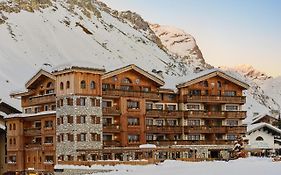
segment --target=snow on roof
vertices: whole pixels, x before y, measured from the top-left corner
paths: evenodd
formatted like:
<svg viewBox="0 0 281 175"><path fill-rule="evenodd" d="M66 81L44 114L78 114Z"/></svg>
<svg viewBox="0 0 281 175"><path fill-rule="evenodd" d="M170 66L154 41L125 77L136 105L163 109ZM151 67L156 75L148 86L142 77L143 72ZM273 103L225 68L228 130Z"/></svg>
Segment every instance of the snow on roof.
<svg viewBox="0 0 281 175"><path fill-rule="evenodd" d="M185 86L185 84L186 84L194 80L202 78L216 72L221 74L221 76L226 76L226 78L229 77L230 79L228 80L233 81L236 83L238 83L243 87L247 88L249 87L248 83L247 83L239 78L234 76L233 75L226 72L222 70L217 68L212 68L214 69L210 69L202 71L198 73L195 73L187 77L186 77L185 81L177 85L178 87Z"/></svg>
<svg viewBox="0 0 281 175"><path fill-rule="evenodd" d="M252 124L253 124L261 119L266 116L269 116L276 119L276 118L271 115L267 113L262 113L264 114L260 114L256 116L252 119Z"/></svg>
<svg viewBox="0 0 281 175"><path fill-rule="evenodd" d="M278 128L267 123L256 123L258 124L249 125L247 128L247 133L250 134L250 133L265 127L269 128L281 134L281 130Z"/></svg>
<svg viewBox="0 0 281 175"><path fill-rule="evenodd" d="M156 145L152 144L143 144L139 146L139 148L146 149L152 149L156 148Z"/></svg>
<svg viewBox="0 0 281 175"><path fill-rule="evenodd" d="M6 118L4 119L15 118L21 118L30 117L34 117L38 116L47 115L56 114L56 111L45 111L37 113L33 114L35 113L31 114L25 114L27 113L23 114L10 114L3 118Z"/></svg>
<svg viewBox="0 0 281 175"><path fill-rule="evenodd" d="M85 61L77 61L79 60L76 61L66 62L62 64L58 65L54 67L53 67L51 72L64 71L62 70L70 69L74 67L84 68L97 69L105 69L105 67L96 63Z"/></svg>
<svg viewBox="0 0 281 175"><path fill-rule="evenodd" d="M5 130L6 129L5 125L4 125L0 123L0 129Z"/></svg>

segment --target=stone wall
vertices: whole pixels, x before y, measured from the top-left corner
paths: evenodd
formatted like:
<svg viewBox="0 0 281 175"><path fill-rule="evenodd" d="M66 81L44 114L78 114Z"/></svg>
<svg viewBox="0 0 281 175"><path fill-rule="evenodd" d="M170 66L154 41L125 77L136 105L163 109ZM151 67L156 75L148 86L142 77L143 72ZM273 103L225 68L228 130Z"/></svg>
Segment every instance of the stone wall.
<svg viewBox="0 0 281 175"><path fill-rule="evenodd" d="M56 135L58 136L62 134L64 135L64 141L57 142L56 147L56 157L63 155L65 156L65 160L67 160L66 155L74 156L74 160L76 160L79 153L75 150L80 149L102 149L102 108L102 104L98 105L101 107L91 106L91 98L99 99L100 103L102 102L102 97L82 96L64 96L62 97L58 97L56 101L63 99L63 106L57 108L57 118L62 117L64 121L63 124L57 125L56 130ZM81 97L86 98L86 102L85 106L76 106L76 99ZM76 117L82 115L86 115L86 122L81 124L76 123ZM77 135L82 133L86 133L86 141L81 142L77 141ZM100 141L91 141L91 133L95 133L101 135ZM91 117L92 115L100 117L100 124L92 124ZM74 142L66 141L67 133L74 134ZM67 98L73 98L73 106L67 106ZM67 123L67 115L73 116L73 124Z"/></svg>

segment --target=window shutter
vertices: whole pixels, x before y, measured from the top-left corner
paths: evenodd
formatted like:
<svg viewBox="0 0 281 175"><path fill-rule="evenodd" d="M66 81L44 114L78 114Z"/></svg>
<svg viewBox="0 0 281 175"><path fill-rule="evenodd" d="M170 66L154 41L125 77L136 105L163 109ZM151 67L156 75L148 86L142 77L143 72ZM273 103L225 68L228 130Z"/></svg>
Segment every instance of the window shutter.
<svg viewBox="0 0 281 175"><path fill-rule="evenodd" d="M81 116L76 116L76 123L79 124L81 123Z"/></svg>
<svg viewBox="0 0 281 175"><path fill-rule="evenodd" d="M96 106L99 107L100 107L100 99L96 99Z"/></svg>
<svg viewBox="0 0 281 175"><path fill-rule="evenodd" d="M76 105L79 106L81 105L81 100L82 99L78 98L76 100Z"/></svg>
<svg viewBox="0 0 281 175"><path fill-rule="evenodd" d="M100 124L100 117L96 117L96 124Z"/></svg>
<svg viewBox="0 0 281 175"><path fill-rule="evenodd" d="M77 141L81 141L81 135L79 134L77 134Z"/></svg>
<svg viewBox="0 0 281 175"><path fill-rule="evenodd" d="M60 118L57 118L57 125L60 125Z"/></svg>
<svg viewBox="0 0 281 175"><path fill-rule="evenodd" d="M97 141L101 141L101 137L100 134L97 134Z"/></svg>

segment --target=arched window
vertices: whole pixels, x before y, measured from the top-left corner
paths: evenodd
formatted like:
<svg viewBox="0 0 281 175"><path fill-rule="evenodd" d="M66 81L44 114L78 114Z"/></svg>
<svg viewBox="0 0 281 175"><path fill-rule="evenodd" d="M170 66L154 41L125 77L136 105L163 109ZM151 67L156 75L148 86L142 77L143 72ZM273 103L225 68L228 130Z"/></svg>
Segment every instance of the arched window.
<svg viewBox="0 0 281 175"><path fill-rule="evenodd" d="M71 88L70 87L70 83L71 82L67 81L66 86L67 89Z"/></svg>
<svg viewBox="0 0 281 175"><path fill-rule="evenodd" d="M133 82L128 78L124 78L122 81L122 83L127 84L131 84Z"/></svg>
<svg viewBox="0 0 281 175"><path fill-rule="evenodd" d="M48 82L47 87L48 88L49 88L53 87L53 83L52 82Z"/></svg>
<svg viewBox="0 0 281 175"><path fill-rule="evenodd" d="M86 83L83 79L80 84L81 89L85 89L86 87Z"/></svg>
<svg viewBox="0 0 281 175"><path fill-rule="evenodd" d="M91 81L90 86L91 89L95 89L96 88L95 81Z"/></svg>
<svg viewBox="0 0 281 175"><path fill-rule="evenodd" d="M64 89L64 85L62 81L60 84L60 90L63 90Z"/></svg>
<svg viewBox="0 0 281 175"><path fill-rule="evenodd" d="M263 141L264 139L260 136L259 135L256 139L256 141Z"/></svg>

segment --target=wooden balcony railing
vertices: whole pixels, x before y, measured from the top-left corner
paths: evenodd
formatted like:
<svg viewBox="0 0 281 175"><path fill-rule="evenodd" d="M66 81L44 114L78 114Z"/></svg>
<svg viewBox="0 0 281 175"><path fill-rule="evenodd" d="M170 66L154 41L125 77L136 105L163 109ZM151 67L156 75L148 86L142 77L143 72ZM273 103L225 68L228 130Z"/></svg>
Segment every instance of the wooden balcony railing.
<svg viewBox="0 0 281 175"><path fill-rule="evenodd" d="M245 119L247 114L247 111L222 111L218 112L196 111L185 111L184 114L185 117L192 118L230 118L241 119Z"/></svg>
<svg viewBox="0 0 281 175"><path fill-rule="evenodd" d="M27 136L34 136L41 135L41 128L25 128L24 131L24 135Z"/></svg>
<svg viewBox="0 0 281 175"><path fill-rule="evenodd" d="M103 107L102 109L103 115L120 115L121 114L119 109L116 108L118 107Z"/></svg>
<svg viewBox="0 0 281 175"><path fill-rule="evenodd" d="M162 117L177 118L181 118L183 114L183 112L181 111L176 111L164 110L150 109L152 110L147 110L146 112L146 116L149 117Z"/></svg>
<svg viewBox="0 0 281 175"><path fill-rule="evenodd" d="M147 143L152 144L154 144L158 146L163 146L180 145L233 145L234 143L234 141L230 140L216 140L212 141L204 140L161 140L159 141L147 141Z"/></svg>
<svg viewBox="0 0 281 175"><path fill-rule="evenodd" d="M120 141L110 140L104 140L103 142L103 146L108 147L121 146Z"/></svg>
<svg viewBox="0 0 281 175"><path fill-rule="evenodd" d="M238 134L245 134L247 131L247 126L228 126L227 129L228 134L229 133Z"/></svg>
<svg viewBox="0 0 281 175"><path fill-rule="evenodd" d="M162 126L148 125L147 127L146 125L146 130L147 128L146 132L149 133L182 133L182 129L184 129L180 126Z"/></svg>
<svg viewBox="0 0 281 175"><path fill-rule="evenodd" d="M103 132L105 133L120 132L120 125L116 125L112 124L110 125L103 125Z"/></svg>
<svg viewBox="0 0 281 175"><path fill-rule="evenodd" d="M56 95L54 94L50 94L46 95L40 96L31 97L26 101L22 103L23 107L36 105L48 103L55 103L56 99Z"/></svg>
<svg viewBox="0 0 281 175"><path fill-rule="evenodd" d="M185 95L184 98L183 102L201 102L218 103L229 103L242 104L246 103L246 97L244 96L198 96L194 95L190 96L191 95Z"/></svg>
<svg viewBox="0 0 281 175"><path fill-rule="evenodd" d="M185 126L184 128L184 132L187 133L200 133L204 134L209 133L226 133L227 131L226 127L224 126L211 126L213 127L205 126Z"/></svg>
<svg viewBox="0 0 281 175"><path fill-rule="evenodd" d="M145 98L153 100L160 100L160 96L159 93L155 92L150 92L134 91L128 91L116 89L109 89L107 90L103 90L103 96L116 97L136 97Z"/></svg>
<svg viewBox="0 0 281 175"><path fill-rule="evenodd" d="M42 144L40 143L28 143L30 144L26 144L25 148L28 149L33 149L37 148L38 149L42 149L41 146L42 148Z"/></svg>

